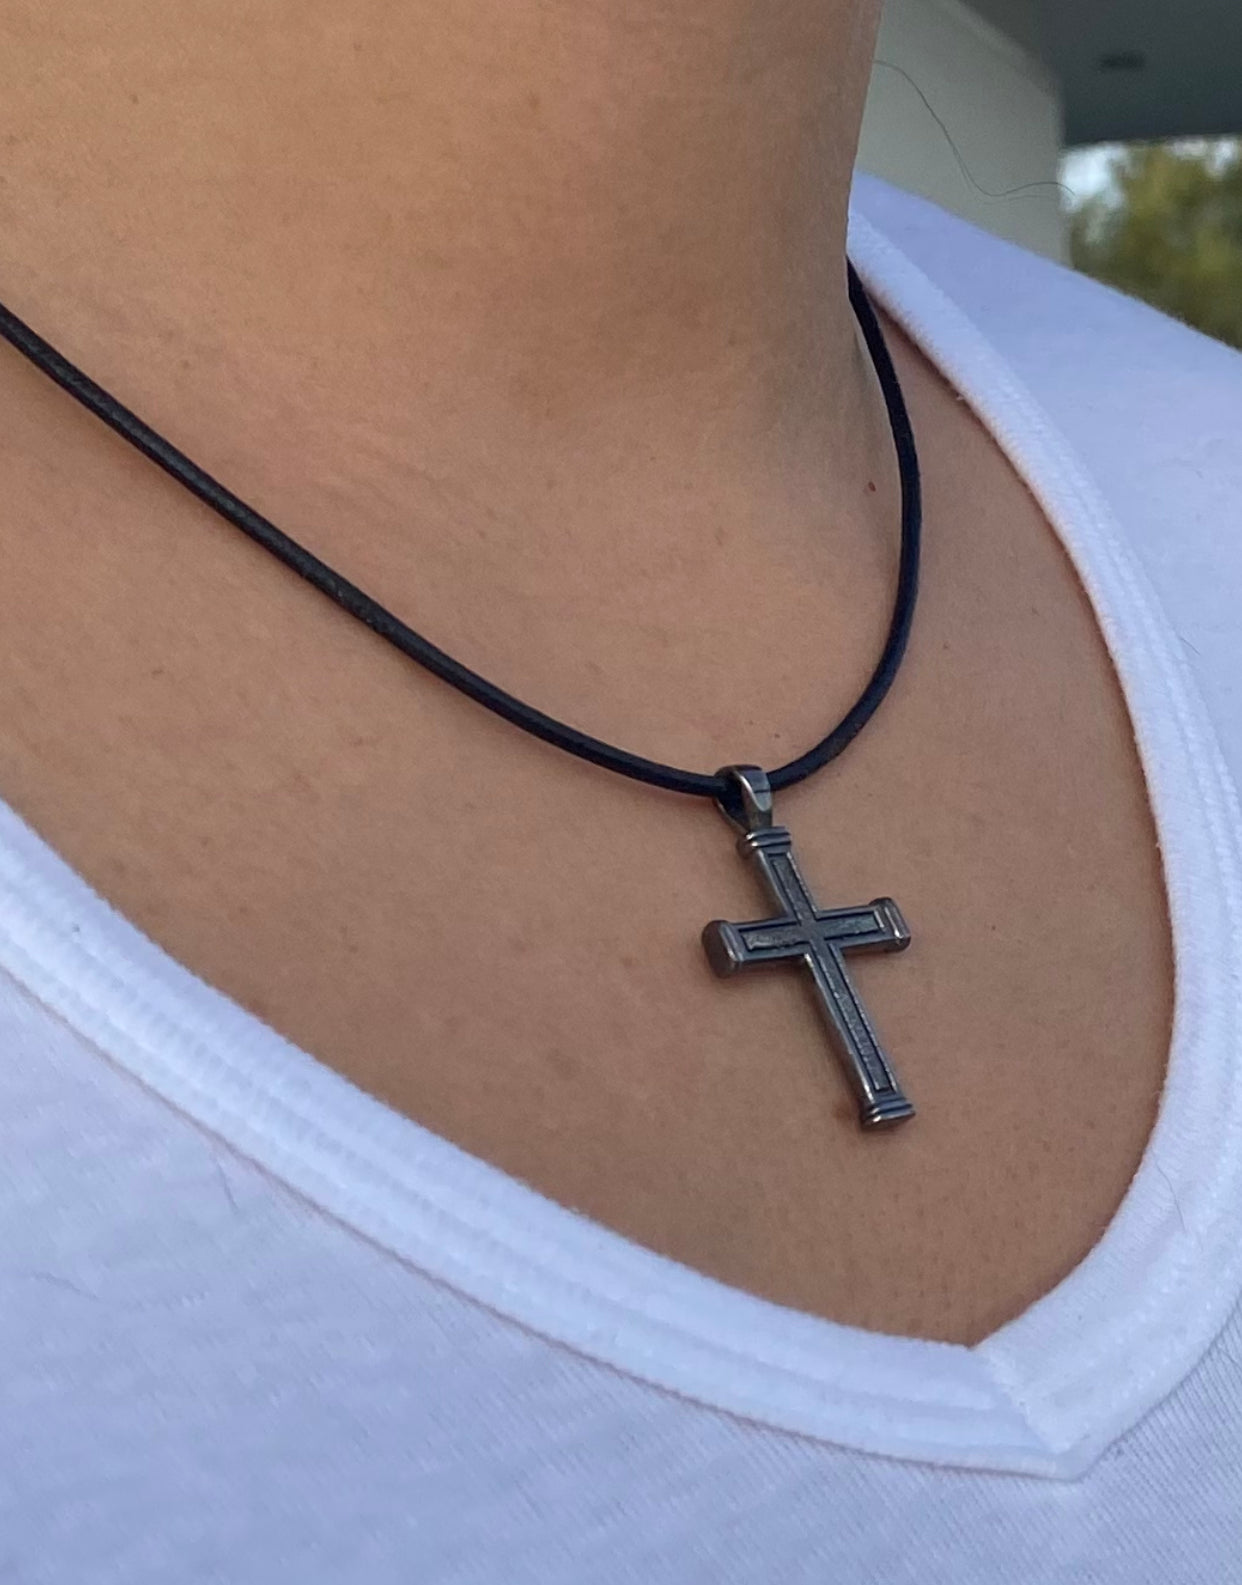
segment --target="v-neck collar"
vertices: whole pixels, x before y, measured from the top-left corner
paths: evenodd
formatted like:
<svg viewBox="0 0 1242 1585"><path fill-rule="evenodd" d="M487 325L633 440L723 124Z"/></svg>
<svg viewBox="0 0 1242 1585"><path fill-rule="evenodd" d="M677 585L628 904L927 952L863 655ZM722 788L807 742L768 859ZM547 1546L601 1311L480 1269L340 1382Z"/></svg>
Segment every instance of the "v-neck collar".
<svg viewBox="0 0 1242 1585"><path fill-rule="evenodd" d="M0 804L0 964L112 1059L342 1223L500 1314L587 1357L718 1410L867 1453L953 1466L1075 1478L1192 1370L1238 1300L1242 1273L1242 858L1237 803L1208 719L1164 616L1108 505L1066 438L967 314L865 216L856 197L850 206L849 255L868 291L968 401L1037 497L1075 565L1109 647L1131 713L1163 855L1176 962L1173 1040L1159 1116L1133 1183L1102 1239L1058 1287L975 1347L868 1332L789 1310L696 1273L566 1209L368 1096L188 971L114 911L8 806Z"/></svg>

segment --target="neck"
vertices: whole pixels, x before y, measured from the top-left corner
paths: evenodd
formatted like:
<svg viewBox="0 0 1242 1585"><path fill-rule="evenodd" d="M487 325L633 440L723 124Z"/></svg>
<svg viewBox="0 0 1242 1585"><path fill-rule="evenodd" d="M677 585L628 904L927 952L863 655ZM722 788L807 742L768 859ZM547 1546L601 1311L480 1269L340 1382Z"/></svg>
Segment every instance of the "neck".
<svg viewBox="0 0 1242 1585"><path fill-rule="evenodd" d="M681 534L688 559L728 531L812 536L834 554L896 536L899 488L886 412L846 294L845 243L849 191L880 10L878 0L678 0L454 0L453 4L304 0L293 10L214 0L189 8L136 0L105 8L70 0L50 12L23 0L0 21L0 124L9 182L0 192L0 298L203 464L262 506L298 537L316 486L362 535L430 534L418 547L450 559L485 552L500 570L520 557L537 582L541 532L553 550L570 531L586 552L618 556L618 536ZM870 551L866 569L884 608L892 562ZM472 519L473 544L448 543ZM350 542L308 538L322 554Z"/></svg>

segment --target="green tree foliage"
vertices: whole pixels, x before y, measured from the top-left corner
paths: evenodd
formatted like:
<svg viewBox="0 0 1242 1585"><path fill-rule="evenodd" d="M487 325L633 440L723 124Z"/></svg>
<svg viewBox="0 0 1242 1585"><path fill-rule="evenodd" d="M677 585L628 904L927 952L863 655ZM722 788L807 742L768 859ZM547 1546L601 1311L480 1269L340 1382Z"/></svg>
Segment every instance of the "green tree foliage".
<svg viewBox="0 0 1242 1585"><path fill-rule="evenodd" d="M1193 151L1164 144L1130 144L1111 164L1111 189L1091 196L1069 212L1071 261L1075 268L1149 304L1197 329L1242 350L1242 139Z"/></svg>

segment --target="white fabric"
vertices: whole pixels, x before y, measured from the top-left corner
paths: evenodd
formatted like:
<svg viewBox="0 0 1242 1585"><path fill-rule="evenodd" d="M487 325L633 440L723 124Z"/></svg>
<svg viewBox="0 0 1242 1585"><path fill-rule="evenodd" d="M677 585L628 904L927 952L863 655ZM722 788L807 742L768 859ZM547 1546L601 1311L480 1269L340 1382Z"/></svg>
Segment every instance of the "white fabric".
<svg viewBox="0 0 1242 1585"><path fill-rule="evenodd" d="M731 1585L924 1581L1191 1585L1242 1580L1242 824L1233 786L1242 769L1242 356L1124 297L861 173L853 190L848 251L866 286L969 400L1040 500L1083 579L1125 689L1157 819L1176 942L1176 1013L1169 1072L1156 1129L1127 1197L1102 1240L1058 1288L975 1348L863 1332L786 1310L701 1277L565 1210L367 1097L181 967L103 902L6 806L0 818L0 1579L36 1585L226 1581L231 1585L492 1585Z"/></svg>

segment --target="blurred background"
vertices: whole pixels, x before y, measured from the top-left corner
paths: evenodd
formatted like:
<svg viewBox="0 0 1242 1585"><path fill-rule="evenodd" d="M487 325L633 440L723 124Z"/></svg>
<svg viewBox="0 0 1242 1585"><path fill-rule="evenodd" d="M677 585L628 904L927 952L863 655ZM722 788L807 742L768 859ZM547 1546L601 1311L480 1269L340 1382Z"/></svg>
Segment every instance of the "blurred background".
<svg viewBox="0 0 1242 1585"><path fill-rule="evenodd" d="M1104 281L1242 350L1242 0L886 0L857 159L860 167L930 199L979 225Z"/></svg>

